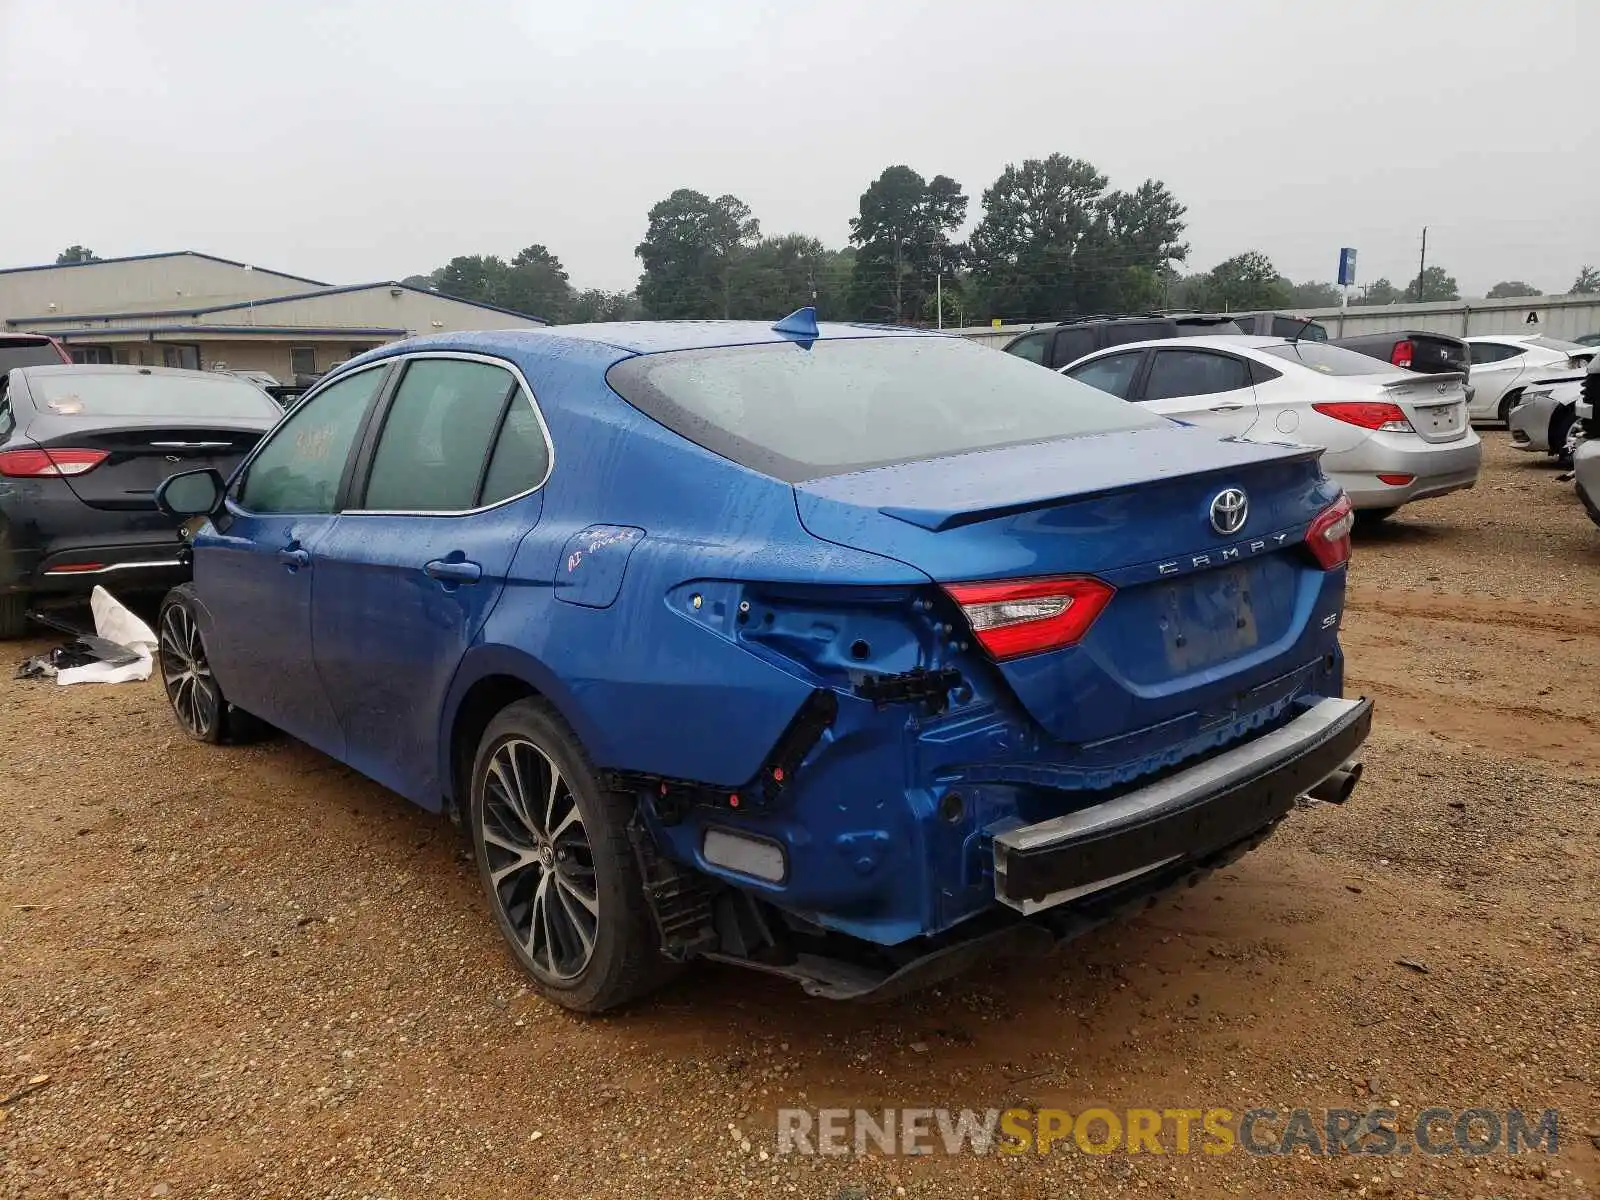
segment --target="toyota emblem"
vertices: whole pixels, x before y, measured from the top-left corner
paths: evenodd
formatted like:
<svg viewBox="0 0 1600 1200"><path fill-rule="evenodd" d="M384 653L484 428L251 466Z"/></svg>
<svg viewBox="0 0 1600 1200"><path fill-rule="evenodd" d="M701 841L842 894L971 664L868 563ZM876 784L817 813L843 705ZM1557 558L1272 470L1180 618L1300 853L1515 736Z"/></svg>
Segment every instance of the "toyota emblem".
<svg viewBox="0 0 1600 1200"><path fill-rule="evenodd" d="M1248 498L1241 489L1229 488L1216 495L1210 504L1210 523L1218 534L1226 536L1238 533L1245 525L1248 514Z"/></svg>

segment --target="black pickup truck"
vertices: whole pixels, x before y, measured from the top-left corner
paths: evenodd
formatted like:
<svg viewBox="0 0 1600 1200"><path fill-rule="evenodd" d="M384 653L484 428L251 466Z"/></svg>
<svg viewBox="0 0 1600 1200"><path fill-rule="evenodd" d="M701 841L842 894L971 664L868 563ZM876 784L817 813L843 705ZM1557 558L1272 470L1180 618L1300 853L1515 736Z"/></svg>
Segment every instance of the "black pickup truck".
<svg viewBox="0 0 1600 1200"><path fill-rule="evenodd" d="M1347 348L1387 362L1394 366L1422 373L1469 372L1471 363L1469 347L1462 339L1448 335L1425 331L1402 330L1333 339L1331 344Z"/></svg>

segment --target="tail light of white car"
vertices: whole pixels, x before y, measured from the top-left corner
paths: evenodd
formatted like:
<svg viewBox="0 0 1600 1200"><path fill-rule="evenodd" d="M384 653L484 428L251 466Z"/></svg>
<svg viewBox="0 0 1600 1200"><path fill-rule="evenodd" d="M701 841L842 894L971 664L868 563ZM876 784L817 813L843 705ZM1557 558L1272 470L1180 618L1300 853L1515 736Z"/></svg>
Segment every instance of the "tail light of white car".
<svg viewBox="0 0 1600 1200"><path fill-rule="evenodd" d="M1396 403L1378 401L1316 403L1313 407L1315 411L1337 420L1372 430L1388 432L1415 432L1414 428L1404 412Z"/></svg>
<svg viewBox="0 0 1600 1200"><path fill-rule="evenodd" d="M1320 513L1310 524L1304 541L1323 570L1333 570L1347 563L1352 555L1351 534L1354 522L1353 508L1347 495L1341 495L1338 500Z"/></svg>

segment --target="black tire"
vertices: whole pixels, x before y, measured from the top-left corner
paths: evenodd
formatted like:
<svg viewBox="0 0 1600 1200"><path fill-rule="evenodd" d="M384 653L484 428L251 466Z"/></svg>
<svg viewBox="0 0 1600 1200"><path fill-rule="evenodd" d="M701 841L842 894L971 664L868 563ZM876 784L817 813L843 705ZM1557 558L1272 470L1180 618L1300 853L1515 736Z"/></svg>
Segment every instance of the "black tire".
<svg viewBox="0 0 1600 1200"><path fill-rule="evenodd" d="M1547 452L1563 466L1570 465L1570 457L1566 452L1566 442L1572 426L1576 420L1575 405L1564 405L1552 413L1548 429Z"/></svg>
<svg viewBox="0 0 1600 1200"><path fill-rule="evenodd" d="M193 584L186 583L171 589L161 603L157 624L157 663L164 691L177 722L191 738L210 744L247 742L261 737L271 728L229 702L212 674L196 618Z"/></svg>
<svg viewBox="0 0 1600 1200"><path fill-rule="evenodd" d="M29 622L27 616L29 598L23 594L12 593L0 595L0 640L9 640L24 637L29 632Z"/></svg>
<svg viewBox="0 0 1600 1200"><path fill-rule="evenodd" d="M543 701L528 698L509 705L489 722L474 758L469 809L473 849L485 895L511 952L546 997L576 1012L597 1013L626 1004L658 988L674 971L662 953L627 830L636 802L627 795L605 790L578 740L560 716Z"/></svg>
<svg viewBox="0 0 1600 1200"><path fill-rule="evenodd" d="M1511 411L1516 405L1520 396L1520 389L1504 396L1499 404L1498 415L1498 421L1509 428L1509 422Z"/></svg>
<svg viewBox="0 0 1600 1200"><path fill-rule="evenodd" d="M1389 508L1375 509L1357 509L1354 514L1354 524L1357 529L1372 529L1382 524L1397 512L1398 508Z"/></svg>

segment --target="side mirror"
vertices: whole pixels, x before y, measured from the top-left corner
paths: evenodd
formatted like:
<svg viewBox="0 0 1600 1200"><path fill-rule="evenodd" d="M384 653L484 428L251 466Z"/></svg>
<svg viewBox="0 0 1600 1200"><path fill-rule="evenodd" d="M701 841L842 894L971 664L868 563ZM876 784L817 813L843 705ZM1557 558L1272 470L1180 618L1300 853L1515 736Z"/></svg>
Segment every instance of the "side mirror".
<svg viewBox="0 0 1600 1200"><path fill-rule="evenodd" d="M167 516L181 519L197 516L209 516L220 509L225 489L225 483L219 472L212 467L173 475L162 482L154 491L154 500L159 510Z"/></svg>

